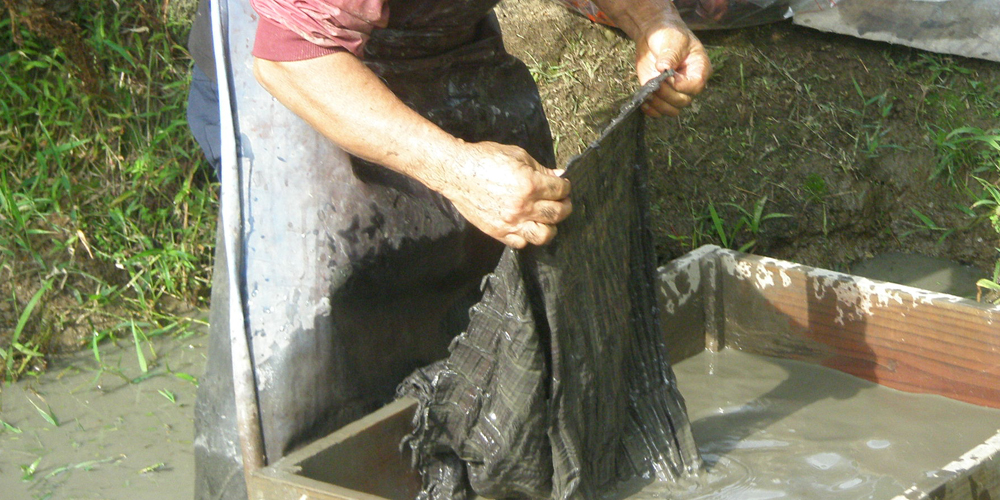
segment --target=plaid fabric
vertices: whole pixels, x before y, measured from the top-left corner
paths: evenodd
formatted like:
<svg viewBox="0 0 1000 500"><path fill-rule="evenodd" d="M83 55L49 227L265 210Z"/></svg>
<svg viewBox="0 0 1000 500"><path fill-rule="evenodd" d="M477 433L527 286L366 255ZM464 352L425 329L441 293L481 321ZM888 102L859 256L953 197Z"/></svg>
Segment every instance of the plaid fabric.
<svg viewBox="0 0 1000 500"><path fill-rule="evenodd" d="M508 248L495 271L484 280L484 299L471 310L469 329L454 340L449 359L415 373L401 386L401 393L416 397L420 403L415 419L415 431L404 442L412 448L414 464L424 477L423 499L468 498L473 493L492 498L598 498L632 481L683 475L697 469L700 464L682 399L676 387L656 318L653 284L655 258L646 219L643 117L637 108L643 96L638 96L597 142L568 165L566 174L573 184L574 214L560 225L560 234L552 245L519 252Z"/></svg>

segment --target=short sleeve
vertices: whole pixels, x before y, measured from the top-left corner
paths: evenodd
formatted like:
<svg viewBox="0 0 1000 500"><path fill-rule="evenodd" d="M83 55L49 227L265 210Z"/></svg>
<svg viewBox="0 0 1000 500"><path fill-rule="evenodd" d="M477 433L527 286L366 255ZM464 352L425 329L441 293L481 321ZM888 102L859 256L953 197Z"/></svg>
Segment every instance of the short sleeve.
<svg viewBox="0 0 1000 500"><path fill-rule="evenodd" d="M251 5L260 17L253 52L254 56L264 59L278 61L288 61L308 59L340 51L348 51L360 57L364 46L373 30L387 26L389 11L385 0L251 0Z"/></svg>

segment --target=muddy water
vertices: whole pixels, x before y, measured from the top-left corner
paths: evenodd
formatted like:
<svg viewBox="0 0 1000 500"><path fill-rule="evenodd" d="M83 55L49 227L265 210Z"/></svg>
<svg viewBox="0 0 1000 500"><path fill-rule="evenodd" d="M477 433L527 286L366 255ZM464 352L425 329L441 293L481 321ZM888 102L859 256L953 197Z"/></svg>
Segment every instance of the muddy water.
<svg viewBox="0 0 1000 500"><path fill-rule="evenodd" d="M142 371L132 342L101 347L99 364L94 354L89 351L55 360L47 372L35 378L27 377L15 384L3 386L0 395L0 419L10 427L0 424L0 499L23 500L35 499L54 500L167 500L191 498L193 481L193 407L196 387L186 376L199 377L203 371L206 335L199 334L188 337L153 338L143 349L147 371ZM56 423L46 421L43 412ZM33 472L25 471L37 462Z"/></svg>
<svg viewBox="0 0 1000 500"><path fill-rule="evenodd" d="M812 365L725 351L718 354L703 353L675 366L680 388L686 399L696 439L709 468L699 482L649 487L639 498L712 499L891 499L920 479L936 475L940 469L1000 430L1000 411L980 408L932 396L906 394ZM204 335L154 340L158 361L154 362L148 348L149 378L130 384L114 372L131 379L143 377L132 345L104 346L101 357L106 370L101 373L92 353L86 352L57 361L48 373L2 388L0 419L21 432L0 428L0 499L47 499L168 500L190 498L193 478L192 421L195 386L169 372L200 375L204 361ZM58 427L46 422L34 405L55 415ZM21 469L37 461L35 473L26 475ZM159 391L170 392L174 403Z"/></svg>
<svg viewBox="0 0 1000 500"><path fill-rule="evenodd" d="M677 485L652 485L636 498L769 500L773 499L892 499L917 482L941 473L943 467L996 434L1000 428L1000 410L987 409L934 396L903 393L815 365L727 351L716 354L704 352L675 366L682 395L686 398L696 440L708 468L699 480Z"/></svg>

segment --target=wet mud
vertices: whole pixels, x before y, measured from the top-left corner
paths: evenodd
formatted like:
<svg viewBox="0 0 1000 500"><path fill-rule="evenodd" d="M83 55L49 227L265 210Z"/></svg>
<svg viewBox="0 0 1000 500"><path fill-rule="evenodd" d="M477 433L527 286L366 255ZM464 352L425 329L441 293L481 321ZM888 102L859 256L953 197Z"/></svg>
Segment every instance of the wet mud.
<svg viewBox="0 0 1000 500"><path fill-rule="evenodd" d="M705 351L674 366L680 388L686 399L695 437L707 468L697 482L652 485L635 498L712 499L764 500L781 498L800 499L893 499L915 483L947 474L947 466L967 452L997 434L1000 423L1000 410L979 407L933 395L904 393L816 365L725 350L716 354Z"/></svg>
<svg viewBox="0 0 1000 500"><path fill-rule="evenodd" d="M4 386L0 398L0 495L3 499L90 500L158 500L191 498L193 482L193 408L196 389L194 382L203 370L206 337L201 333L186 337L154 338L142 349L148 370L143 372L131 341L100 348L100 364L91 350L55 360L47 372L35 378L27 376L15 384Z"/></svg>

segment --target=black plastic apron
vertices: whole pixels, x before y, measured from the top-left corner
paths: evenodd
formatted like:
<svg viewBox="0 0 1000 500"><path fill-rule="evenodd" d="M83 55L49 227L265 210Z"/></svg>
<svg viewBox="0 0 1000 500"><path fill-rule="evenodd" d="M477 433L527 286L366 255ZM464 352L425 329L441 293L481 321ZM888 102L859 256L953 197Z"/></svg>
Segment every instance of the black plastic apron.
<svg viewBox="0 0 1000 500"><path fill-rule="evenodd" d="M227 22L229 78L235 109L243 220L242 287L266 462L274 462L291 450L362 416L392 399L396 385L416 368L446 356L448 343L468 322L468 307L478 300L480 279L496 265L502 246L468 225L447 200L407 177L351 158L270 96L253 78L251 54L257 18L247 2L232 2L223 11ZM390 2L390 28L374 33L366 49L366 62L404 102L452 134L469 141L489 140L522 146L543 165L554 165L549 131L535 86L526 67L504 51L491 9L496 1L440 1ZM226 303L227 281L220 244L213 286L212 330L207 369L200 386L196 414L196 499L246 499L236 425Z"/></svg>

